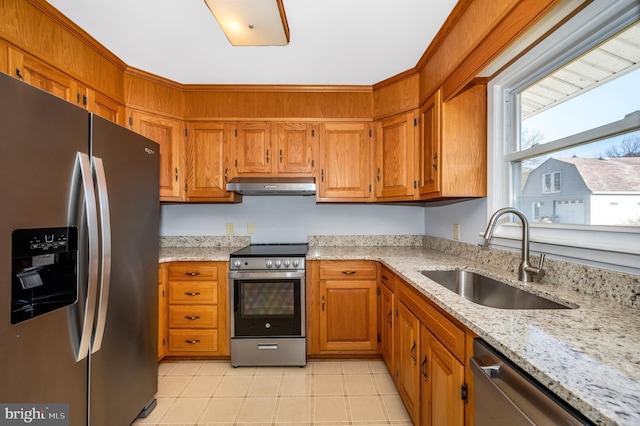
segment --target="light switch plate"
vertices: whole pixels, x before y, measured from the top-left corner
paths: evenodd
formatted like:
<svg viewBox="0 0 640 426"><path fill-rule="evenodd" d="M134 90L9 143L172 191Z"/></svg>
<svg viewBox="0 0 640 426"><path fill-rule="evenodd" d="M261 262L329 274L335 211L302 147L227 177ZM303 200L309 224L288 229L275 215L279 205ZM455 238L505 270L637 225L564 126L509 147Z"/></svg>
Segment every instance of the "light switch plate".
<svg viewBox="0 0 640 426"><path fill-rule="evenodd" d="M234 223L230 222L229 221L226 225L226 231L227 235L234 235L235 233L235 228Z"/></svg>
<svg viewBox="0 0 640 426"><path fill-rule="evenodd" d="M458 224L454 224L453 227L453 239L455 240L459 240L460 238L460 225Z"/></svg>

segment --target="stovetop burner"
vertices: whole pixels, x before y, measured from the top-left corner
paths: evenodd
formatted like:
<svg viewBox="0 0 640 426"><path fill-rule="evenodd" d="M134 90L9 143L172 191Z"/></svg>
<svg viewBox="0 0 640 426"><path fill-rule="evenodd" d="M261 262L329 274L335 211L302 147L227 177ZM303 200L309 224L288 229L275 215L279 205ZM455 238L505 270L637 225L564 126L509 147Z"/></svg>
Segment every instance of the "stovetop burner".
<svg viewBox="0 0 640 426"><path fill-rule="evenodd" d="M290 244L252 244L234 252L229 256L233 257L297 257L306 255L308 247L308 243L292 243Z"/></svg>

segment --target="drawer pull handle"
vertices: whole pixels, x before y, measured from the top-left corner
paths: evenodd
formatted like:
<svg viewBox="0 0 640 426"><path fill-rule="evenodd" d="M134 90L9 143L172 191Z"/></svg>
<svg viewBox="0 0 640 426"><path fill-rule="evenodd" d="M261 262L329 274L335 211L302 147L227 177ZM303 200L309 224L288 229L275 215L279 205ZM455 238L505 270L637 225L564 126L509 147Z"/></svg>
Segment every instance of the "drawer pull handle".
<svg viewBox="0 0 640 426"><path fill-rule="evenodd" d="M388 281L389 278L385 275L382 275L382 279L386 281Z"/></svg>
<svg viewBox="0 0 640 426"><path fill-rule="evenodd" d="M356 271L342 271L342 274L349 275L357 274L356 273Z"/></svg>
<svg viewBox="0 0 640 426"><path fill-rule="evenodd" d="M190 296L196 296L200 295L200 292L186 292L183 294Z"/></svg>
<svg viewBox="0 0 640 426"><path fill-rule="evenodd" d="M392 311L390 310L388 314L387 319L389 326L392 327Z"/></svg>
<svg viewBox="0 0 640 426"><path fill-rule="evenodd" d="M200 275L200 272L185 272L185 275L190 276L196 276Z"/></svg>
<svg viewBox="0 0 640 426"><path fill-rule="evenodd" d="M196 320L201 318L198 316L186 316L183 318L190 320Z"/></svg>
<svg viewBox="0 0 640 426"><path fill-rule="evenodd" d="M192 339L194 340L185 340L185 343L192 344L196 344L200 342L200 340L196 339Z"/></svg>
<svg viewBox="0 0 640 426"><path fill-rule="evenodd" d="M410 350L410 355L414 365L418 364L417 363L417 359L415 355L416 343L414 340L413 345Z"/></svg>

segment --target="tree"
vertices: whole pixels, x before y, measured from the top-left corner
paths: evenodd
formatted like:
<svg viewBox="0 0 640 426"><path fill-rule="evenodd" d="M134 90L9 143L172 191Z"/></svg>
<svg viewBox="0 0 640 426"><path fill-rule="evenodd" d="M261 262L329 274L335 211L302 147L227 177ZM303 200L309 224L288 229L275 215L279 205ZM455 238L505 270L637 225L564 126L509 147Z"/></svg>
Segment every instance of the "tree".
<svg viewBox="0 0 640 426"><path fill-rule="evenodd" d="M614 146L608 149L605 154L606 156L611 158L624 157L640 157L640 135L635 135L627 136L620 142L620 146Z"/></svg>

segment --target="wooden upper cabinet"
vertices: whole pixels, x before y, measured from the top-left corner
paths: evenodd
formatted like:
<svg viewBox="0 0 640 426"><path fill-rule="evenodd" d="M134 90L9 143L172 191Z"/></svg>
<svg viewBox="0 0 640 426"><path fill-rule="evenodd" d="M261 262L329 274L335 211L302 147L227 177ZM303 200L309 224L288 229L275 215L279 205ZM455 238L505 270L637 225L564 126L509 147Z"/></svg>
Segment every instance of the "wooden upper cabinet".
<svg viewBox="0 0 640 426"><path fill-rule="evenodd" d="M273 125L274 129L275 150L277 165L277 174L282 175L295 175L312 176L314 165L314 152L316 152L316 132L314 126L308 123L278 123Z"/></svg>
<svg viewBox="0 0 640 426"><path fill-rule="evenodd" d="M271 141L271 124L262 122L237 123L234 132L234 143L232 143L232 150L234 157L234 162L235 174L238 176L259 176L272 173L274 157Z"/></svg>
<svg viewBox="0 0 640 426"><path fill-rule="evenodd" d="M198 122L188 124L187 153L187 166L188 174L186 195L189 201L235 201L239 198L235 194L225 191L229 173L228 159L229 131L229 125L224 123L202 123Z"/></svg>
<svg viewBox="0 0 640 426"><path fill-rule="evenodd" d="M417 167L417 177L418 197L424 197L434 194L438 194L440 190L439 160L441 137L441 93L439 89L435 94L430 97L421 107L419 111L419 143L416 169Z"/></svg>
<svg viewBox="0 0 640 426"><path fill-rule="evenodd" d="M87 107L89 111L106 119L118 124L123 125L125 124L125 113L123 105L99 92L89 89L86 94L87 100Z"/></svg>
<svg viewBox="0 0 640 426"><path fill-rule="evenodd" d="M39 88L68 101L75 103L75 97L77 93L75 88L76 82L66 74L52 67L30 55L10 47L9 63L10 74L29 84Z"/></svg>
<svg viewBox="0 0 640 426"><path fill-rule="evenodd" d="M160 145L160 201L181 201L183 197L182 187L184 179L181 164L181 144L182 126L181 121L165 117L158 116L135 110L131 110L129 122L132 130L154 141Z"/></svg>
<svg viewBox="0 0 640 426"><path fill-rule="evenodd" d="M318 189L316 197L317 201L370 201L372 197L372 186L370 176L372 131L369 124L363 123L327 123L320 126L320 166L316 178Z"/></svg>
<svg viewBox="0 0 640 426"><path fill-rule="evenodd" d="M413 199L415 175L414 171L415 163L415 145L418 121L416 111L385 119L377 123L375 174L374 181L377 200L402 200Z"/></svg>
<svg viewBox="0 0 640 426"><path fill-rule="evenodd" d="M419 199L478 197L486 196L487 162L487 114L486 85L477 85L466 90L448 102L443 102L439 90L420 107L420 140L418 160Z"/></svg>

